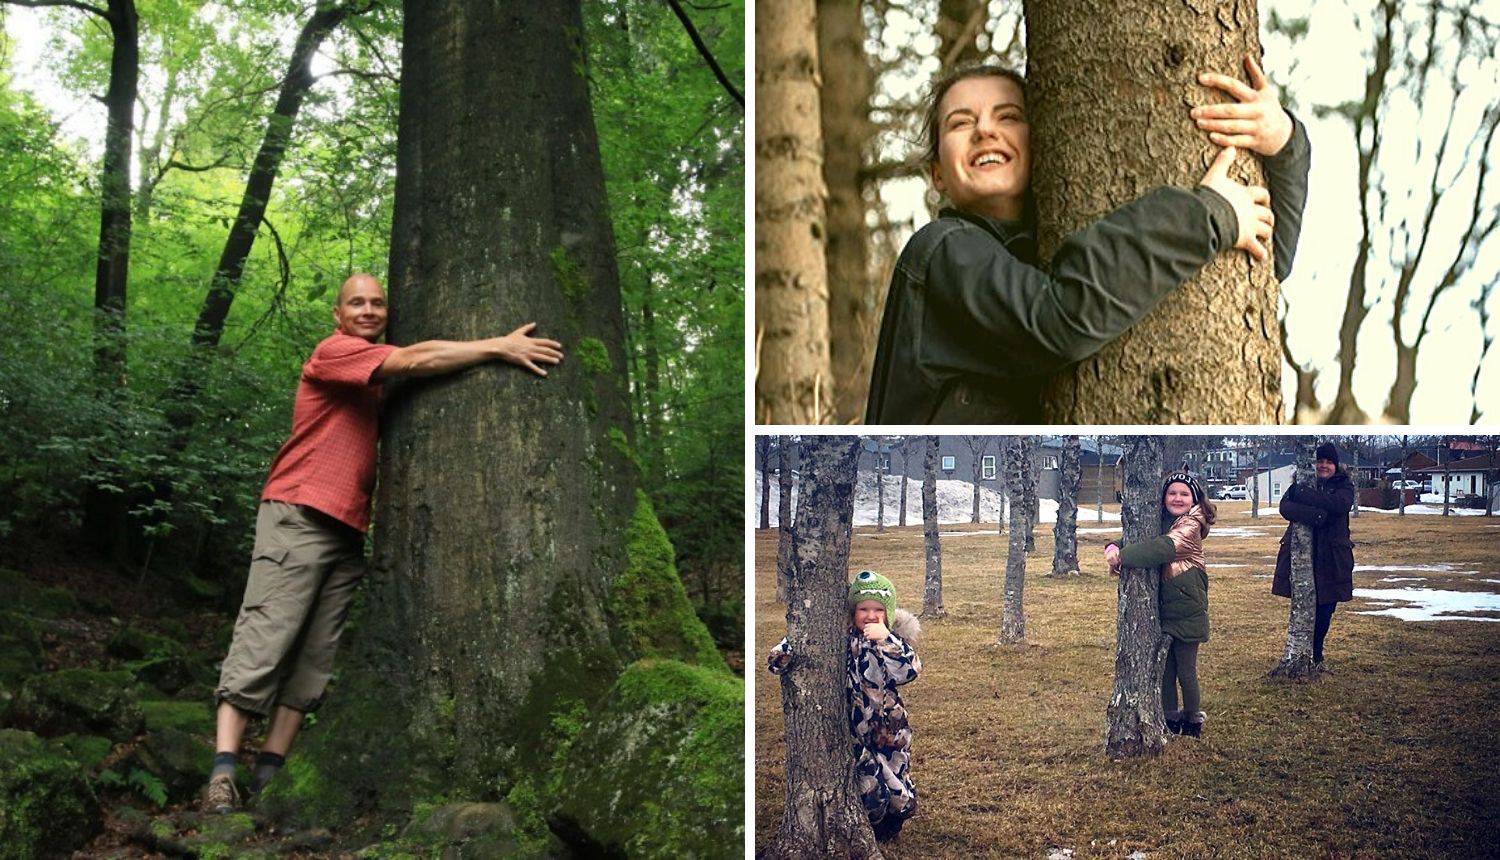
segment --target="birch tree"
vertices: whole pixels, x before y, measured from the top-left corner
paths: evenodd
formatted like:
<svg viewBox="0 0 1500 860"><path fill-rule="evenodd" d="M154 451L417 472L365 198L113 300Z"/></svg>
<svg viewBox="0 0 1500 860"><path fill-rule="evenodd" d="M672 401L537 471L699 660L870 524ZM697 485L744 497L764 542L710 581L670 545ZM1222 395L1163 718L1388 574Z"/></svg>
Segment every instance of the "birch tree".
<svg viewBox="0 0 1500 860"><path fill-rule="evenodd" d="M1313 650L1312 643L1316 611L1316 596L1312 552L1312 528L1302 523L1290 523L1290 577L1292 593L1286 644L1281 661L1270 673L1271 678L1294 680L1313 676ZM1301 485L1313 485L1316 477L1314 465L1317 440L1312 437L1300 437L1298 444L1294 483Z"/></svg>
<svg viewBox="0 0 1500 860"><path fill-rule="evenodd" d="M1161 704L1161 681L1169 639L1162 633L1158 612L1159 575L1156 569L1123 568L1118 581L1117 638L1113 691L1106 710L1106 753L1113 759L1155 756L1163 749L1165 719ZM1125 437L1124 492L1121 515L1125 541L1132 543L1147 541L1160 535L1160 484L1162 476L1162 438L1142 435Z"/></svg>

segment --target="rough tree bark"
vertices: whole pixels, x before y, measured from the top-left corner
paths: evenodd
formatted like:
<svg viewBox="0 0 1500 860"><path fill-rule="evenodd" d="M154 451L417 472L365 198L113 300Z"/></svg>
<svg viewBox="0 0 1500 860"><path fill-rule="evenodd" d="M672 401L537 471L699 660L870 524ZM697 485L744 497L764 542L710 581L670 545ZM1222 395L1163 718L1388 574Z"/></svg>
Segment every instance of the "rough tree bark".
<svg viewBox="0 0 1500 860"><path fill-rule="evenodd" d="M912 437L908 436L901 438L898 448L902 464L900 476L901 482L900 486L899 519L899 526L906 527L907 496L909 469L909 462L912 446L916 440Z"/></svg>
<svg viewBox="0 0 1500 860"><path fill-rule="evenodd" d="M1098 459L1097 472L1097 490L1098 494L1096 506L1096 522L1103 522L1104 502L1105 498L1103 436L1096 436L1096 454Z"/></svg>
<svg viewBox="0 0 1500 860"><path fill-rule="evenodd" d="M627 664L647 656L723 665L670 568L671 551L635 471L625 390L621 300L596 132L589 97L580 2L545 4L410 0L404 24L396 189L390 258L391 342L478 338L536 319L539 333L565 342L570 358L543 379L496 363L405 386L388 401L382 438L375 552L351 654L341 669L341 690L319 716L326 751L356 740L359 758L319 772L329 780L366 780L362 790L381 797L423 782L449 796L485 798L540 780L559 748L555 720L594 713ZM394 755L412 759L403 770L382 769Z"/></svg>
<svg viewBox="0 0 1500 860"><path fill-rule="evenodd" d="M988 445L989 437L981 435L971 435L964 438L972 454L971 465L971 484L972 494L971 523L980 523L981 478L982 474L981 465L982 456Z"/></svg>
<svg viewBox="0 0 1500 860"><path fill-rule="evenodd" d="M875 448L875 473L877 496L877 532L884 532L884 514L885 492L884 480L885 476L885 466L883 457L881 437L873 437Z"/></svg>
<svg viewBox="0 0 1500 860"><path fill-rule="evenodd" d="M778 483L779 492L778 503L778 557L777 600L783 603L787 600L793 568L792 545L793 541L792 498L795 443L792 436L781 436L778 442L779 454Z"/></svg>
<svg viewBox="0 0 1500 860"><path fill-rule="evenodd" d="M1316 611L1316 596L1312 555L1312 527L1297 523L1290 523L1288 527L1291 531L1290 558L1290 576L1292 593L1286 645L1281 662L1269 673L1272 678L1293 680L1314 677L1312 643ZM1317 480L1314 465L1317 439L1313 437L1301 437L1299 441L1294 484L1311 485Z"/></svg>
<svg viewBox="0 0 1500 860"><path fill-rule="evenodd" d="M1400 473L1398 479L1398 483L1404 482L1406 478L1406 471L1408 460L1408 436L1402 434L1401 439L1401 454ZM1405 496L1406 490L1404 488L1398 488L1398 516L1405 517Z"/></svg>
<svg viewBox="0 0 1500 860"><path fill-rule="evenodd" d="M1451 480L1450 466L1451 457L1447 456L1447 437L1440 437L1440 443L1438 451L1440 463L1443 469L1443 516L1450 516Z"/></svg>
<svg viewBox="0 0 1500 860"><path fill-rule="evenodd" d="M1015 643L1025 640L1025 623L1023 597L1025 579L1027 520L1031 515L1024 495L1029 463L1026 456L1026 436L1017 436L1012 438L1004 450L1005 468L1012 516L1004 576L1004 597L1001 629L999 639L1000 643Z"/></svg>
<svg viewBox="0 0 1500 860"><path fill-rule="evenodd" d="M1352 518L1358 518L1360 514L1360 452L1363 437L1356 436L1351 439L1350 445L1353 456L1353 472L1351 476L1355 485L1355 502L1350 514Z"/></svg>
<svg viewBox="0 0 1500 860"><path fill-rule="evenodd" d="M1259 474L1262 461L1261 441L1257 438L1252 443L1252 476L1249 496L1252 503L1250 513L1252 519L1258 519L1260 515Z"/></svg>
<svg viewBox="0 0 1500 860"><path fill-rule="evenodd" d="M833 389L829 351L828 292L824 245L825 216L815 4L814 0L757 0L755 32L757 110L756 114L755 229L756 269L756 415L761 424L817 424L832 418Z"/></svg>
<svg viewBox="0 0 1500 860"><path fill-rule="evenodd" d="M853 759L850 753L844 673L849 614L846 601L855 482L860 443L856 436L810 436L801 444L802 479L794 543L795 569L786 612L788 649L793 661L780 678L786 735L786 801L780 827L761 857L843 857L876 858L881 856L854 783Z"/></svg>
<svg viewBox="0 0 1500 860"><path fill-rule="evenodd" d="M773 436L756 436L757 458L760 464L761 476L761 498L759 522L759 528L763 530L769 529L770 525L769 512L769 502L771 467L770 456Z"/></svg>
<svg viewBox="0 0 1500 860"><path fill-rule="evenodd" d="M1055 545L1052 575L1064 577L1076 576L1079 572L1077 553L1077 499L1081 475L1079 438L1075 436L1065 436L1060 458L1059 505L1057 520L1054 529L1054 539Z"/></svg>
<svg viewBox="0 0 1500 860"><path fill-rule="evenodd" d="M830 358L834 383L834 421L847 424L863 417L876 336L878 293L870 273L870 231L866 224L863 169L865 148L876 132L869 118L869 103L873 88L873 76L865 49L864 4L847 0L817 0L818 47L822 77L820 93L824 159L823 175L827 190L826 252L829 302Z"/></svg>
<svg viewBox="0 0 1500 860"><path fill-rule="evenodd" d="M1218 150L1190 122L1188 108L1223 100L1196 80L1207 69L1241 77L1244 53L1260 54L1255 0L1211 0L1190 4L1165 4L1143 0L1034 0L1026 4L1028 81L1034 161L1032 186L1038 208L1038 241L1043 258L1049 258L1066 235L1157 185L1190 186L1198 181ZM1043 397L1049 422L1071 424L1274 424L1282 422L1281 353L1278 338L1278 288L1269 262L1252 265L1243 252L1222 254L1126 334L1083 363L1057 374ZM1242 155L1234 172L1257 185L1265 185L1258 161Z"/></svg>
<svg viewBox="0 0 1500 860"><path fill-rule="evenodd" d="M1024 495L1023 523L1025 527L1025 551L1028 555L1035 552L1035 526L1039 516L1038 478L1036 470L1038 465L1036 454L1037 450L1036 437L1026 435L1018 436L1022 447L1023 467L1022 471L1023 479L1022 488Z"/></svg>
<svg viewBox="0 0 1500 860"><path fill-rule="evenodd" d="M1164 745L1164 721L1160 686L1168 641L1161 630L1157 607L1159 582L1157 569L1124 568L1120 573L1118 588L1117 639L1113 692L1106 711L1107 726L1106 753L1113 759L1159 755ZM1162 470L1162 439L1158 436L1126 436L1124 486L1121 516L1125 541L1131 544L1152 539L1160 534L1160 485Z"/></svg>
<svg viewBox="0 0 1500 860"><path fill-rule="evenodd" d="M936 477L939 456L938 449L939 440L937 436L926 436L925 440L924 477L922 488L922 506L924 530L924 592L922 616L927 618L942 617L945 613L942 595L942 566L936 493Z"/></svg>

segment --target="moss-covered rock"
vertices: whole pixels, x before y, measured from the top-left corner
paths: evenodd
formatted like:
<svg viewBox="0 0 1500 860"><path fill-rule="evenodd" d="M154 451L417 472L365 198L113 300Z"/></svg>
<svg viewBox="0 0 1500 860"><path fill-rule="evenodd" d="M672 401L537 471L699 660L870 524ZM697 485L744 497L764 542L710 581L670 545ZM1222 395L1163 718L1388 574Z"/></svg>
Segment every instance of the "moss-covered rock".
<svg viewBox="0 0 1500 860"><path fill-rule="evenodd" d="M127 671L104 672L86 669L67 669L27 678L12 704L9 720L17 727L33 731L46 737L69 733L98 734L117 741L129 738L141 728L143 721L133 678Z"/></svg>
<svg viewBox="0 0 1500 860"><path fill-rule="evenodd" d="M440 847L455 856L470 857L515 857L519 853L515 832L517 828L516 816L505 802L456 802L438 806L413 819L406 835L414 836L434 847Z"/></svg>
<svg viewBox="0 0 1500 860"><path fill-rule="evenodd" d="M86 842L99 831L102 823L98 802L90 786L83 767L63 749L24 731L0 730L0 848L7 857L25 858L43 856L66 855Z"/></svg>
<svg viewBox="0 0 1500 860"><path fill-rule="evenodd" d="M174 728L163 728L150 733L134 752L135 764L157 776L165 787L169 803L191 799L206 780L213 763L213 751L210 744L200 736Z"/></svg>
<svg viewBox="0 0 1500 860"><path fill-rule="evenodd" d="M99 767L109 755L114 745L109 739L97 736L87 735L69 734L53 739L52 744L63 751L87 770L91 772Z"/></svg>
<svg viewBox="0 0 1500 860"><path fill-rule="evenodd" d="M0 612L0 690L7 691L0 694L0 714L4 713L6 704L13 694L22 678L40 671L43 652L40 638L35 624L30 618L19 612Z"/></svg>
<svg viewBox="0 0 1500 860"><path fill-rule="evenodd" d="M726 674L668 659L634 663L618 680L607 701L572 744L563 767L557 820L565 827L575 828L603 849L622 851L632 857L739 857L743 851L743 682Z"/></svg>
<svg viewBox="0 0 1500 860"><path fill-rule="evenodd" d="M78 606L73 594L63 587L45 587L31 580L18 571L0 568L0 606L34 616L46 618L55 618L75 612Z"/></svg>
<svg viewBox="0 0 1500 860"><path fill-rule="evenodd" d="M214 712L207 701L147 700L140 703L146 729L153 732L165 729L174 729L194 733L211 731L214 724Z"/></svg>
<svg viewBox="0 0 1500 860"><path fill-rule="evenodd" d="M144 658L174 656L182 654L183 648L180 643L166 636L158 635L131 625L125 625L118 630L106 644L106 652L112 656L128 660L139 660Z"/></svg>
<svg viewBox="0 0 1500 860"><path fill-rule="evenodd" d="M646 494L638 489L636 504L626 534L626 568L612 585L609 609L617 630L625 637L624 647L633 658L670 658L726 672L727 667L706 628L694 611L676 571L674 550Z"/></svg>

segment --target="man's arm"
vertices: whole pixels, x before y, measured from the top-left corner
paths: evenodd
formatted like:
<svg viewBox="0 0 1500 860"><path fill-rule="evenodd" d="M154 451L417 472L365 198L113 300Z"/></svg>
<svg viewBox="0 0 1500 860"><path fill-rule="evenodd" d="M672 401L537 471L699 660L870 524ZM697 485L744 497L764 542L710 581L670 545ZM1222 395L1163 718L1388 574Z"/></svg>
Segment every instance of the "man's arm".
<svg viewBox="0 0 1500 860"><path fill-rule="evenodd" d="M447 374L492 360L501 360L525 367L543 378L548 374L540 365L557 365L563 357L560 342L529 336L537 324L529 323L505 336L471 341L430 340L397 349L388 356L371 377L374 382L400 377L421 377Z"/></svg>

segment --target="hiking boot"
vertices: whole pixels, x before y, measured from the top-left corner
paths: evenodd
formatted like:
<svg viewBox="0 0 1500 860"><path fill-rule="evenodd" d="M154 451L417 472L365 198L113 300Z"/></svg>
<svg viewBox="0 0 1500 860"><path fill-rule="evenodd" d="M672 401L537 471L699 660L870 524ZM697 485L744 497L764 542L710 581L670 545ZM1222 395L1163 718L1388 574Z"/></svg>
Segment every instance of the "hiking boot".
<svg viewBox="0 0 1500 860"><path fill-rule="evenodd" d="M905 819L892 814L888 814L880 821L875 823L872 828L876 839L878 843L888 842L898 836L904 824Z"/></svg>
<svg viewBox="0 0 1500 860"><path fill-rule="evenodd" d="M1183 727L1184 719L1180 710L1165 713L1165 719L1166 733L1174 735L1181 735L1183 732Z"/></svg>
<svg viewBox="0 0 1500 860"><path fill-rule="evenodd" d="M227 775L212 777L204 791L202 802L202 811L213 814L227 814L235 811L240 804L240 795L232 777Z"/></svg>
<svg viewBox="0 0 1500 860"><path fill-rule="evenodd" d="M1197 738L1201 737L1202 726L1206 718L1206 713L1200 711L1189 717L1185 717L1182 727L1182 733L1184 736Z"/></svg>

